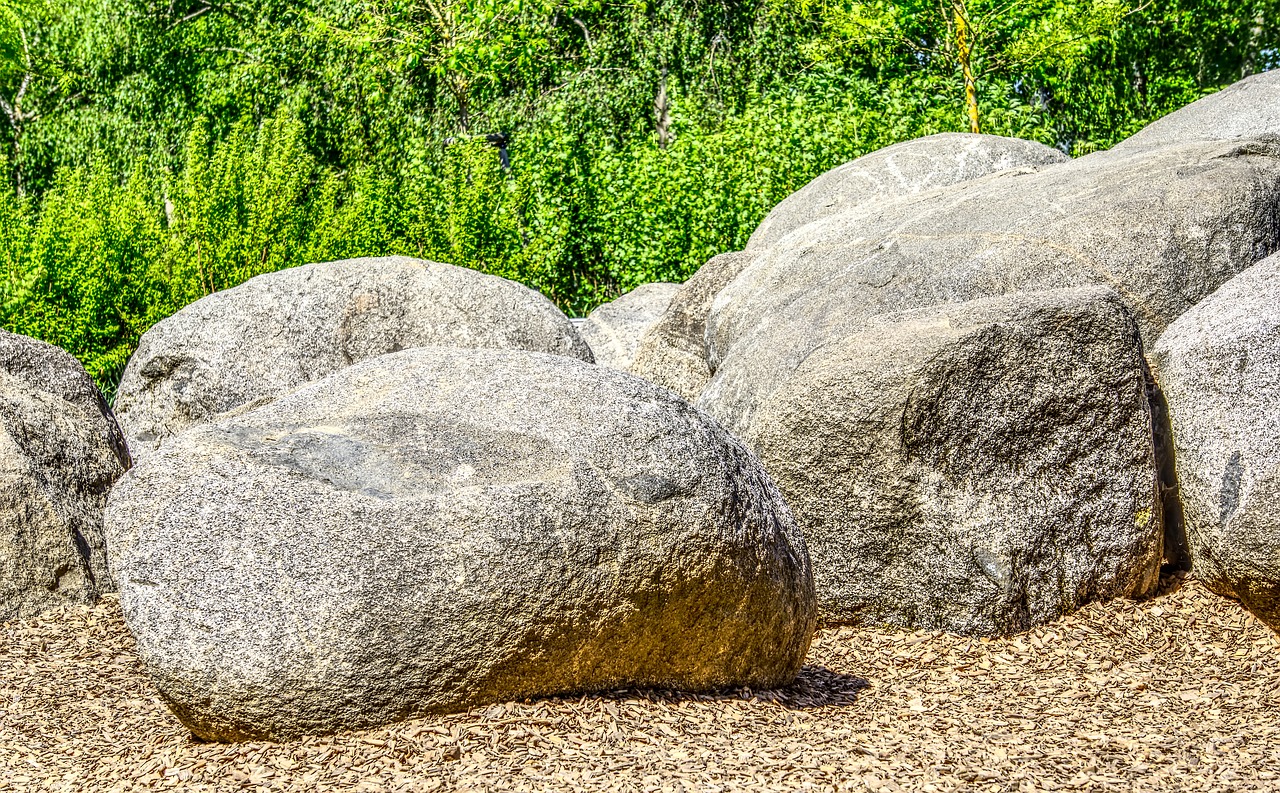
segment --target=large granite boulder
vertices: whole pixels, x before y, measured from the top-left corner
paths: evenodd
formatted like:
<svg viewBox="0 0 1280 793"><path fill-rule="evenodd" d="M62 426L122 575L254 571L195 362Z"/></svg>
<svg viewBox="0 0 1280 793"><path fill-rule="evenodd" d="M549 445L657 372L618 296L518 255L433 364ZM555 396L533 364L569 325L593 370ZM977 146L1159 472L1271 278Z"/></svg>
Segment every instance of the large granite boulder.
<svg viewBox="0 0 1280 793"><path fill-rule="evenodd" d="M707 261L671 298L666 310L645 332L639 341L634 360L629 371L674 391L690 401L696 400L712 374L708 360L705 339L706 320L716 295L750 263L752 255L745 252L732 252L718 255Z"/></svg>
<svg viewBox="0 0 1280 793"><path fill-rule="evenodd" d="M1202 98L1153 122L1120 144L1117 148L1162 145L1200 140L1222 140L1257 137L1263 135L1280 135L1280 68L1248 77L1218 92Z"/></svg>
<svg viewBox="0 0 1280 793"><path fill-rule="evenodd" d="M142 460L116 487L107 511L108 543L126 617L141 656L166 701L190 730L207 739L273 738L353 728L508 699L635 686L709 689L728 685L775 686L792 680L805 656L816 616L806 547L781 496L755 457L709 418L666 390L622 372L560 356L508 351L420 348L366 360L253 411L191 429Z"/></svg>
<svg viewBox="0 0 1280 793"><path fill-rule="evenodd" d="M867 208L812 223L762 252L715 298L707 327L708 354L715 374L698 401L737 435L750 422L753 409L809 355L864 319L877 314L1028 291L1103 284L1116 290L1135 314L1145 343L1152 344L1168 323L1248 266L1280 247L1280 137L1246 141L1198 143L1097 153L1034 174L998 174L902 200L877 210Z"/></svg>
<svg viewBox="0 0 1280 793"><path fill-rule="evenodd" d="M1239 275L1171 324L1155 346L1152 359L1171 414L1177 475L1194 574L1216 592L1236 598L1275 629L1280 630L1280 478L1280 255L1275 255Z"/></svg>
<svg viewBox="0 0 1280 793"><path fill-rule="evenodd" d="M170 436L242 406L263 403L363 359L412 347L437 346L532 350L592 360L590 351L566 317L542 294L511 281L454 266L401 257L313 264L258 276L234 288L204 297L147 330L123 374L114 408L135 454L148 451Z"/></svg>
<svg viewBox="0 0 1280 793"><path fill-rule="evenodd" d="M667 282L657 282L642 285L608 303L600 305L589 314L579 328L579 333L590 348L598 364L625 371L630 368L635 359L639 340L654 322L661 317L675 294L679 291L681 285Z"/></svg>
<svg viewBox="0 0 1280 793"><path fill-rule="evenodd" d="M746 250L753 251L766 248L793 231L811 222L867 205L882 205L895 199L970 180L996 172L1015 168L1033 170L1068 161L1068 155L1037 142L997 136L965 133L941 133L888 146L827 171L779 203L765 218L750 238Z"/></svg>
<svg viewBox="0 0 1280 793"><path fill-rule="evenodd" d="M837 337L811 354L762 405L743 435L779 486L804 533L812 558L821 619L828 622L944 630L976 635L1003 635L1052 620L1091 600L1148 593L1158 581L1163 534L1145 366L1136 323L1118 296L1102 287L1023 294L879 316Z"/></svg>
<svg viewBox="0 0 1280 793"><path fill-rule="evenodd" d="M109 490L129 465L124 439L99 390L79 362L67 352L40 341L0 330L0 621L30 617L48 608L69 603L92 604L100 593L113 590L105 556L102 521Z"/></svg>

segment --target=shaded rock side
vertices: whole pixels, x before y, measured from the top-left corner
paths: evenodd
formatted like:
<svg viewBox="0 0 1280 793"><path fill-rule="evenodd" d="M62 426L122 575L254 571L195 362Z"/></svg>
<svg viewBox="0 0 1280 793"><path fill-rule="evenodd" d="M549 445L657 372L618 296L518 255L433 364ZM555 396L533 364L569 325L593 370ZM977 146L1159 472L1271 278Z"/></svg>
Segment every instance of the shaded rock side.
<svg viewBox="0 0 1280 793"><path fill-rule="evenodd" d="M565 316L544 296L517 283L463 268L402 257L319 263L258 276L232 289L206 296L157 324L144 334L122 377L115 405L117 416L136 454L154 448L161 440L241 406L263 403L365 358L414 347L437 346L533 350L592 360L591 353Z"/></svg>
<svg viewBox="0 0 1280 793"><path fill-rule="evenodd" d="M1280 134L1280 70L1273 70L1248 77L1220 91L1200 99L1153 122L1121 143L1116 148L1162 145L1201 140L1227 140Z"/></svg>
<svg viewBox="0 0 1280 793"><path fill-rule="evenodd" d="M1216 592L1238 599L1274 629L1280 630L1280 514L1275 509L1280 500L1280 258L1277 254L1241 274L1174 322L1156 344L1152 358L1169 407L1179 488L1194 574Z"/></svg>
<svg viewBox="0 0 1280 793"><path fill-rule="evenodd" d="M107 565L102 526L108 491L129 465L123 437L96 385L74 357L55 346L0 330L0 621L30 617L44 610L69 603L92 604L100 594L114 589Z"/></svg>
<svg viewBox="0 0 1280 793"><path fill-rule="evenodd" d="M1016 168L1034 170L1068 161L1068 155L1037 142L997 136L965 133L940 133L888 146L827 171L779 203L764 219L749 240L745 250L756 251L768 247L793 231L809 223L869 204L880 205L902 197L970 180L996 172Z"/></svg>
<svg viewBox="0 0 1280 793"><path fill-rule="evenodd" d="M838 216L809 225L758 255L715 299L707 325L708 354L715 374L699 399L733 433L750 421L751 412L807 355L865 319L878 314L1029 291L1099 285L1116 289L1136 316L1145 344L1153 342L1170 322L1241 271L1280 247L1280 138L1230 143L1201 143L1093 154L1034 174L999 174L906 199L878 210L858 210L855 223Z"/></svg>
<svg viewBox="0 0 1280 793"><path fill-rule="evenodd" d="M591 349L596 363L625 371L630 368L635 358L639 341L648 328L663 315L673 297L680 289L680 284L657 282L642 285L608 303L600 305L587 316L579 329L579 333Z"/></svg>
<svg viewBox="0 0 1280 793"><path fill-rule="evenodd" d="M629 371L676 392L690 401L696 400L712 374L705 343L706 320L716 295L751 262L752 255L745 252L731 252L718 255L707 261L672 297L665 311L646 331L639 341L635 359Z"/></svg>
<svg viewBox="0 0 1280 793"><path fill-rule="evenodd" d="M254 411L192 429L139 462L114 491L107 513L109 544L125 615L142 659L174 713L199 737L221 740L272 738L356 728L506 699L633 686L709 689L729 685L776 686L790 681L800 668L814 628L815 610L808 553L784 501L754 456L710 419L669 392L631 375L564 357L508 351L419 348L364 361Z"/></svg>
<svg viewBox="0 0 1280 793"><path fill-rule="evenodd" d="M822 621L1003 636L1053 620L1092 600L1149 593L1158 581L1163 535L1145 365L1136 323L1118 296L1104 288L1023 294L881 316L815 350L767 400L743 434L782 491L804 533L811 554Z"/></svg>

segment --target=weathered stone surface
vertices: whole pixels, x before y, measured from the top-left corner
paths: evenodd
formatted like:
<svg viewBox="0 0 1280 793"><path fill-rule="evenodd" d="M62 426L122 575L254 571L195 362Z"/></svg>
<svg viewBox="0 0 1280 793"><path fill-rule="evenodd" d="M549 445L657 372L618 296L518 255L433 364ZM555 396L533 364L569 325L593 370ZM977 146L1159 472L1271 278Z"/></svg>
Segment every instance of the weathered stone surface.
<svg viewBox="0 0 1280 793"><path fill-rule="evenodd" d="M821 619L825 621L999 635L1052 620L1091 600L1150 592L1158 580L1163 534L1144 359L1136 324L1120 298L1105 288L1087 288L1024 294L885 315L833 336L801 363L759 409L742 437L758 454L795 513L812 556Z"/></svg>
<svg viewBox="0 0 1280 793"><path fill-rule="evenodd" d="M401 257L314 264L258 276L239 286L200 299L145 332L122 377L115 408L135 456L153 448L165 438L247 404L265 402L365 358L414 347L439 346L533 350L592 360L590 351L564 315L542 295L514 282L463 268Z"/></svg>
<svg viewBox="0 0 1280 793"><path fill-rule="evenodd" d="M0 621L28 617L46 609L69 602L90 604L113 587L106 562L101 518L109 489L129 464L124 440L100 392L78 361L59 347L0 330Z"/></svg>
<svg viewBox="0 0 1280 793"><path fill-rule="evenodd" d="M635 358L639 341L649 327L662 316L672 298L680 289L680 284L657 282L642 285L608 303L600 305L589 314L578 331L593 352L596 363L625 371L629 369Z"/></svg>
<svg viewBox="0 0 1280 793"><path fill-rule="evenodd" d="M1273 256L1245 271L1172 323L1152 350L1158 378L1168 402L1173 433L1177 474L1194 574L1219 593L1236 598L1271 626L1280 631L1280 442L1280 255Z"/></svg>
<svg viewBox="0 0 1280 793"><path fill-rule="evenodd" d="M782 498L753 455L699 410L640 378L566 357L508 351L418 348L361 362L252 412L191 429L141 461L116 487L107 511L108 545L126 619L161 693L187 726L206 739L277 737L358 727L505 699L636 685L702 689L730 685L776 686L796 675L812 635L815 613L807 550Z"/></svg>
<svg viewBox="0 0 1280 793"><path fill-rule="evenodd" d="M664 313L648 329L640 339L634 361L629 371L670 389L691 401L697 399L711 375L704 337L707 318L716 295L748 265L753 255L745 252L733 252L718 255L707 261L672 297Z"/></svg>
<svg viewBox="0 0 1280 793"><path fill-rule="evenodd" d="M1280 138L1251 141L1201 143L1098 153L1033 174L999 174L903 200L879 210L859 209L856 224L836 216L809 225L761 253L716 297L708 323L708 351L715 373L699 401L735 434L751 420L751 412L805 357L843 332L841 328L876 314L1026 291L1096 285L1113 287L1135 313L1145 342L1152 344L1168 323L1236 274L1280 247Z"/></svg>
<svg viewBox="0 0 1280 793"><path fill-rule="evenodd" d="M892 145L839 166L823 174L778 204L761 223L746 245L749 252L765 248L808 223L866 205L879 206L905 196L970 180L996 172L1015 168L1033 170L1068 161L1068 155L1037 142L997 136L962 133L941 133Z"/></svg>
<svg viewBox="0 0 1280 793"><path fill-rule="evenodd" d="M1263 135L1280 135L1280 70L1273 70L1248 77L1218 92L1200 99L1153 122L1117 146L1121 148L1179 143L1200 140L1223 140L1257 137Z"/></svg>

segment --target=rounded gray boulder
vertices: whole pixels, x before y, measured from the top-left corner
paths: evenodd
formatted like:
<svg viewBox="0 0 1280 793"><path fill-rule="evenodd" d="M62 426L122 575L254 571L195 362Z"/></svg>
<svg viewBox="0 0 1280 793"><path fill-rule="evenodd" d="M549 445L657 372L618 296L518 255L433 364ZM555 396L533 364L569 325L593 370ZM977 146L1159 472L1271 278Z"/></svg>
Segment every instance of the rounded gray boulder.
<svg viewBox="0 0 1280 793"><path fill-rule="evenodd" d="M312 264L258 276L236 287L204 297L148 329L123 373L115 404L116 414L136 456L190 427L246 405L261 404L361 360L404 349L425 346L532 350L592 360L591 353L565 316L544 295L514 282L461 267L401 257Z"/></svg>
<svg viewBox="0 0 1280 793"><path fill-rule="evenodd" d="M753 251L768 247L793 231L809 223L865 205L879 205L903 197L1015 168L1034 170L1070 160L1066 154L1037 142L997 136L965 133L940 133L889 146L858 158L824 173L779 203L764 219L749 240L746 250Z"/></svg>
<svg viewBox="0 0 1280 793"><path fill-rule="evenodd" d="M672 298L680 290L680 284L657 282L642 285L608 303L600 305L587 316L578 331L593 352L596 363L625 371L629 370L635 359L639 340L654 322L662 316Z"/></svg>
<svg viewBox="0 0 1280 793"><path fill-rule="evenodd" d="M114 490L107 513L109 547L125 615L142 659L174 713L199 737L221 740L273 738L357 728L507 699L640 685L702 689L739 685L770 687L789 682L800 668L814 628L815 609L807 549L782 498L754 456L709 418L669 392L631 375L560 356L509 351L420 348L366 360L253 411L191 429L140 462Z"/></svg>
<svg viewBox="0 0 1280 793"><path fill-rule="evenodd" d="M708 360L705 340L706 320L716 295L751 262L752 255L745 252L731 252L717 255L709 260L675 292L665 310L640 338L634 360L628 371L674 391L690 401L696 400L712 374Z"/></svg>
<svg viewBox="0 0 1280 793"><path fill-rule="evenodd" d="M1245 141L1197 143L1101 152L1032 174L1002 173L908 198L875 210L866 208L811 224L761 253L715 298L707 323L707 348L714 374L698 401L735 434L762 398L801 361L845 328L875 315L1014 293L1096 285L1113 288L1135 314L1145 345L1151 345L1168 324L1222 284L1280 246L1276 209L1280 204L1280 137Z"/></svg>
<svg viewBox="0 0 1280 793"><path fill-rule="evenodd" d="M1274 629L1280 630L1280 499L1280 255L1272 256L1236 277L1174 322L1158 341L1153 352L1158 377L1169 406L1178 481L1194 574L1216 592L1238 599Z"/></svg>
<svg viewBox="0 0 1280 793"><path fill-rule="evenodd" d="M1116 148L1163 145L1201 140L1224 140L1257 137L1263 135L1280 135L1280 68L1250 76L1222 90L1198 100L1153 122L1121 143Z"/></svg>
<svg viewBox="0 0 1280 793"><path fill-rule="evenodd" d="M46 609L68 603L93 604L100 593L114 590L107 566L102 525L109 490L130 464L123 437L97 386L74 357L53 345L0 330L0 621L30 617Z"/></svg>
<svg viewBox="0 0 1280 793"><path fill-rule="evenodd" d="M1001 636L1053 620L1089 601L1150 592L1158 581L1163 533L1146 373L1137 326L1121 299L1108 289L1090 288L1021 294L883 315L831 336L786 377L741 431L793 508L812 556L820 613L823 621L871 626L883 625Z"/></svg>

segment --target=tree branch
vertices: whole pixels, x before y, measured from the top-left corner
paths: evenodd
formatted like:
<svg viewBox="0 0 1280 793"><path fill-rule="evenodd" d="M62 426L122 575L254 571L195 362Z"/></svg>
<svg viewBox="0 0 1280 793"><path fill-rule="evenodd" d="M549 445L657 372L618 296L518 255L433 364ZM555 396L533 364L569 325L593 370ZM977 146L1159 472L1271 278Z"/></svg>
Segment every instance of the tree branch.
<svg viewBox="0 0 1280 793"><path fill-rule="evenodd" d="M582 30L588 51L592 51L593 47L591 37L585 24L581 20L576 17L571 17L571 20Z"/></svg>
<svg viewBox="0 0 1280 793"><path fill-rule="evenodd" d="M182 24L198 18L213 10L212 6L207 5L196 11L191 13L190 13L170 25L168 30L171 30Z"/></svg>

